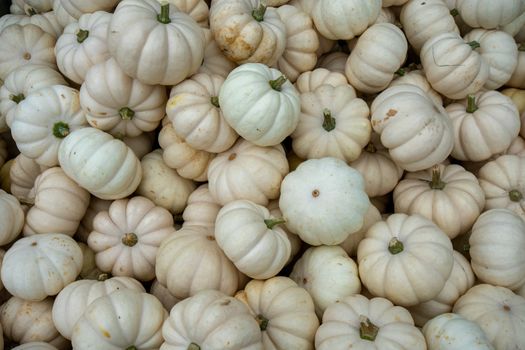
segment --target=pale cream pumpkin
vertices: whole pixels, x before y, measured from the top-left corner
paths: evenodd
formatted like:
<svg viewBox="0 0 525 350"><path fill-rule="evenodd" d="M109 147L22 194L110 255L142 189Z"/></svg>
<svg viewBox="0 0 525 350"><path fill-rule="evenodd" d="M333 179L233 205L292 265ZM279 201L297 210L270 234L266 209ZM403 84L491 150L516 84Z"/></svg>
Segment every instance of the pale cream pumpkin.
<svg viewBox="0 0 525 350"><path fill-rule="evenodd" d="M257 146L243 139L239 139L230 149L217 155L209 164L208 173L209 189L213 198L222 205L238 199L246 199L261 205L267 205L269 200L279 198L280 185L289 168L283 147L279 144L271 147L263 147Z"/></svg>
<svg viewBox="0 0 525 350"><path fill-rule="evenodd" d="M372 295L384 297L401 306L412 306L432 299L437 296L444 286L451 273L454 263L452 244L446 234L442 231L431 221L419 215L396 214L391 215L384 221L377 222L368 231L364 239L360 242L357 253L359 269L359 274L363 283Z"/></svg>
<svg viewBox="0 0 525 350"><path fill-rule="evenodd" d="M437 296L431 300L408 308L417 326L422 327L431 319L443 313L451 312L454 304L458 299L474 285L475 281L475 276L468 260L459 252L453 250L454 262L452 271L443 288Z"/></svg>
<svg viewBox="0 0 525 350"><path fill-rule="evenodd" d="M312 297L315 307L315 312L320 319L328 305L341 301L346 295L358 294L361 290L361 284L358 273L358 268L356 264L340 246L324 246L312 247L306 250L301 257L295 264L289 277L296 282L298 286L307 290Z"/></svg>
<svg viewBox="0 0 525 350"><path fill-rule="evenodd" d="M26 157L21 152L14 160L9 172L10 186L10 191L21 203L34 204L34 199L35 193L31 190L37 177L50 167L38 164L34 159Z"/></svg>
<svg viewBox="0 0 525 350"><path fill-rule="evenodd" d="M215 41L213 35L209 29L203 29L204 35L205 33L206 43L202 65L198 68L198 73L215 74L222 76L225 79L229 73L237 66L237 64L229 60L220 49Z"/></svg>
<svg viewBox="0 0 525 350"><path fill-rule="evenodd" d="M434 222L452 239L458 235L467 232L481 213L485 205L485 195L476 177L459 165L454 164L446 165L440 164L424 171L407 173L405 177L396 187L393 194L395 212L410 214L419 214Z"/></svg>
<svg viewBox="0 0 525 350"><path fill-rule="evenodd" d="M207 290L199 293L176 304L172 309L162 328L162 335L165 341L160 348L161 350L194 349L263 350L262 335L258 323L250 313L248 307L240 301L221 292L213 290Z"/></svg>
<svg viewBox="0 0 525 350"><path fill-rule="evenodd" d="M103 280L78 280L67 285L56 297L53 304L52 312L53 322L60 333L67 339L71 339L74 327L76 323L84 313L86 309L92 302L101 297L119 290L129 289L139 292L145 292L144 287L135 279L128 277L114 277Z"/></svg>
<svg viewBox="0 0 525 350"><path fill-rule="evenodd" d="M507 149L512 141L519 135L521 123L518 110L510 98L497 91L493 90L470 95L464 100L448 105L446 109L454 128L454 147L451 154L454 158L461 160L479 161L488 159L492 156Z"/></svg>
<svg viewBox="0 0 525 350"><path fill-rule="evenodd" d="M157 251L162 241L175 233L173 218L169 211L156 205L149 199L139 196L128 199L115 200L110 206L108 211L98 212L93 221L93 230L90 234L88 240L88 246L96 252L96 264L102 271L109 272L114 276L126 276L133 277L141 281L149 281L155 277L155 260Z"/></svg>
<svg viewBox="0 0 525 350"><path fill-rule="evenodd" d="M409 84L414 85L418 87L423 90L432 101L437 105L443 105L442 96L434 90L430 85L425 75L424 71L417 69L408 72L398 71L394 79L389 86L393 86L405 84Z"/></svg>
<svg viewBox="0 0 525 350"><path fill-rule="evenodd" d="M253 62L262 63L270 66L276 63L283 53L286 45L286 27L275 8L267 7L256 0L214 0L210 9L209 18L211 31L218 46L229 59L237 63L244 63Z"/></svg>
<svg viewBox="0 0 525 350"><path fill-rule="evenodd" d="M41 28L45 32L49 33L55 38L59 37L62 33L64 28L58 21L53 11L50 11L39 14L37 13L26 15L21 15L11 14L3 15L0 19L0 32L9 25L18 24L23 26L29 24L33 24Z"/></svg>
<svg viewBox="0 0 525 350"><path fill-rule="evenodd" d="M470 26L474 28L479 28L492 29L509 23L522 13L525 7L521 1L517 0L504 0L496 2L488 0L457 0L457 8L463 20Z"/></svg>
<svg viewBox="0 0 525 350"><path fill-rule="evenodd" d="M65 350L70 349L70 345L67 339L61 336L55 327L52 318L53 298L47 298L41 301L29 301L13 296L0 307L0 323L2 323L3 333L6 338L18 343L23 344L33 342L45 342L59 350Z"/></svg>
<svg viewBox="0 0 525 350"><path fill-rule="evenodd" d="M417 54L419 53L424 43L432 37L442 33L454 32L459 34L459 30L449 9L443 0L409 0L402 8L400 15L400 20L404 32L408 41Z"/></svg>
<svg viewBox="0 0 525 350"><path fill-rule="evenodd" d="M198 181L207 181L207 172L210 161L214 158L215 154L204 151L196 150L178 137L176 132L171 122L167 121L169 119L164 119L163 127L159 133L158 138L159 145L163 150L162 156L165 163L171 168L176 169L177 173L181 176L188 179Z"/></svg>
<svg viewBox="0 0 525 350"><path fill-rule="evenodd" d="M199 73L172 88L166 108L166 113L169 119L172 123L176 134L189 145L198 150L216 153L225 151L233 145L238 136L234 129L228 124L224 118L220 107L218 98L220 89L224 81L224 77L215 74Z"/></svg>
<svg viewBox="0 0 525 350"><path fill-rule="evenodd" d="M82 219L80 223L77 231L74 238L78 241L87 243L88 236L93 230L93 222L94 218L99 212L103 211L107 211L112 202L108 200L103 200L96 197L92 196L85 214Z"/></svg>
<svg viewBox="0 0 525 350"><path fill-rule="evenodd" d="M285 177L281 184L281 195L279 199L279 205L288 228L305 242L311 245L333 245L341 243L351 234L358 231L363 225L365 214L370 204L368 197L364 191L364 181L359 172L349 166L343 160L327 157L319 159L311 159L302 163Z"/></svg>
<svg viewBox="0 0 525 350"><path fill-rule="evenodd" d="M203 28L208 28L208 21L209 9L207 3L203 0L168 0L168 2L176 6L178 10L189 15L192 18Z"/></svg>
<svg viewBox="0 0 525 350"><path fill-rule="evenodd" d="M480 44L476 42L466 43L457 32L440 33L426 41L421 50L420 57L427 79L433 88L438 92L451 99L461 99L480 90L488 80L490 67L488 63L473 49Z"/></svg>
<svg viewBox="0 0 525 350"><path fill-rule="evenodd" d="M342 85L348 85L348 81L344 75L338 72L333 72L327 69L323 68L316 68L316 69L300 74L295 83L296 88L300 94L312 92L322 85L330 85L336 87Z"/></svg>
<svg viewBox="0 0 525 350"><path fill-rule="evenodd" d="M32 190L35 194L35 203L27 212L25 224L23 231L25 236L37 234L59 232L71 236L75 234L82 218L85 214L90 200L90 194L84 189L66 175L60 167L53 167L45 171L36 178L34 186Z"/></svg>
<svg viewBox="0 0 525 350"><path fill-rule="evenodd" d="M360 230L349 235L343 242L339 244L346 252L350 257L355 257L357 254L357 249L360 242L364 237L366 233L371 226L377 222L382 220L381 214L377 208L371 203L364 217L364 222L362 227Z"/></svg>
<svg viewBox="0 0 525 350"><path fill-rule="evenodd" d="M104 11L111 12L120 0L94 0L87 2L80 0L54 0L53 5L53 9L55 12L60 23L64 26L68 24L79 20L82 15L88 13L93 13L99 11Z"/></svg>
<svg viewBox="0 0 525 350"><path fill-rule="evenodd" d="M157 297L167 311L170 311L176 303L180 302L181 300L173 296L166 287L161 284L156 279L152 282L149 293Z"/></svg>
<svg viewBox="0 0 525 350"><path fill-rule="evenodd" d="M86 309L75 325L71 338L73 347L78 350L95 348L111 350L130 349L158 349L163 342L162 331L162 326L168 314L158 299L153 295L128 289L122 289L94 300Z"/></svg>
<svg viewBox="0 0 525 350"><path fill-rule="evenodd" d="M408 48L408 44L402 31L396 26L390 23L379 23L372 26L365 31L359 38L355 47L351 52L345 67L345 74L349 82L353 86L359 91L370 94L379 92L385 89L394 78L394 73L401 67L405 60Z"/></svg>
<svg viewBox="0 0 525 350"><path fill-rule="evenodd" d="M39 13L47 12L52 10L53 0L13 0L10 7L10 12L14 14L25 14L34 12Z"/></svg>
<svg viewBox="0 0 525 350"><path fill-rule="evenodd" d="M247 305L252 315L257 321L262 332L262 340L264 349L273 350L303 349L308 350L314 350L313 344L315 333L320 324L316 315L312 298L307 291L297 285L292 279L282 276L277 276L265 281L255 280L250 281L243 290L236 293L235 297Z"/></svg>
<svg viewBox="0 0 525 350"><path fill-rule="evenodd" d="M334 52L321 56L319 59L317 65L318 68L324 68L329 70L329 71L341 73L341 74L345 75L346 63L348 59L349 54L342 52Z"/></svg>
<svg viewBox="0 0 525 350"><path fill-rule="evenodd" d="M42 64L54 69L57 68L55 59L54 48L56 40L52 35L45 32L38 26L31 24L23 26L16 24L4 29L0 34L0 80L5 80L8 74L15 69L21 66L29 64Z"/></svg>
<svg viewBox="0 0 525 350"><path fill-rule="evenodd" d="M157 253L155 269L158 281L167 288L172 295L180 299L185 299L203 290L210 289L218 290L231 296L238 290L240 277L240 273L219 247L212 232L201 226L193 225L185 226L163 241Z"/></svg>
<svg viewBox="0 0 525 350"><path fill-rule="evenodd" d="M0 245L5 245L11 242L21 233L24 223L24 213L19 201L12 195L0 189Z"/></svg>
<svg viewBox="0 0 525 350"><path fill-rule="evenodd" d="M329 306L323 315L322 322L315 336L315 347L319 350L341 350L353 347L360 349L388 349L411 350L426 350L425 339L421 332L415 327L412 318L407 310L399 306L394 306L391 301L383 298L375 298L369 299L361 295L350 295Z"/></svg>
<svg viewBox="0 0 525 350"><path fill-rule="evenodd" d="M215 222L215 239L218 245L237 268L241 272L254 279L268 279L278 274L288 261L291 255L291 245L284 230L280 226L285 222L280 218L272 217L268 209L248 200L237 200L228 203L220 209Z"/></svg>
<svg viewBox="0 0 525 350"><path fill-rule="evenodd" d="M182 215L184 221L183 226L189 226L194 225L203 227L211 232L214 232L216 218L221 206L212 196L208 188L208 184L202 184L190 194L187 201L187 205Z"/></svg>
<svg viewBox="0 0 525 350"><path fill-rule="evenodd" d="M298 125L292 134L292 146L295 153L300 157L306 159L332 157L350 162L358 158L362 149L369 141L371 129L369 118L369 107L363 100L356 97L354 89L348 85L334 87L330 85L322 85L313 91L301 94L301 113Z"/></svg>
<svg viewBox="0 0 525 350"><path fill-rule="evenodd" d="M137 194L145 197L151 200L157 205L169 210L173 214L183 213L189 195L196 187L195 183L188 179L183 178L173 169L166 164L163 159L163 150L157 149L144 156L140 162L143 176L141 181L137 189Z"/></svg>
<svg viewBox="0 0 525 350"><path fill-rule="evenodd" d="M491 209L483 213L478 219L474 225L469 240L470 249L469 250L472 268L477 277L483 282L512 289L516 289L525 284L525 259L522 253L525 248L525 222L518 215L507 209Z"/></svg>
<svg viewBox="0 0 525 350"><path fill-rule="evenodd" d="M523 177L525 173L525 157L516 155L503 155L487 163L479 170L480 185L485 193L486 201L485 209L506 208L514 212L525 219L525 200L523 196L525 193L525 185L523 182Z"/></svg>
<svg viewBox="0 0 525 350"><path fill-rule="evenodd" d="M86 73L85 80L80 89L80 103L89 124L94 127L105 131L118 138L138 136L143 133L155 130L164 116L167 97L165 88L159 85L148 85L126 75L120 68L115 60L111 58L109 60L93 65Z"/></svg>
<svg viewBox="0 0 525 350"><path fill-rule="evenodd" d="M28 300L39 301L43 300L48 296L56 295L68 284L75 280L82 268L82 252L77 243L69 236L58 233L46 233L18 239L5 254L1 269L1 278L5 288L13 295ZM22 280L20 276L27 276Z"/></svg>
<svg viewBox="0 0 525 350"><path fill-rule="evenodd" d="M517 65L510 78L505 85L511 87L522 89L525 89L525 43L521 43L518 47L518 61Z"/></svg>
<svg viewBox="0 0 525 350"><path fill-rule="evenodd" d="M374 131L381 135L381 143L387 148L392 159L398 166L409 171L416 171L426 169L446 159L454 146L454 138L452 124L445 110L441 105L437 105L429 98L425 92L416 86L407 84L389 87L374 99L371 106L371 121Z"/></svg>
<svg viewBox="0 0 525 350"><path fill-rule="evenodd" d="M196 72L201 64L204 56L205 40L204 33L194 19L179 10L175 5L167 3L161 4L154 0L124 0L119 3L112 17L108 31L108 45L110 53L126 74L147 84L175 85Z"/></svg>
<svg viewBox="0 0 525 350"><path fill-rule="evenodd" d="M525 344L525 334L522 330L525 325L525 298L515 294L510 290L504 287L494 286L487 284L479 284L470 289L455 303L453 312L458 314L469 320L477 323L484 331L489 341L493 344L496 349L516 349L523 348Z"/></svg>
<svg viewBox="0 0 525 350"><path fill-rule="evenodd" d="M125 145L122 141L115 139L110 135L95 128L88 127L71 132L60 146L58 157L60 165L67 175L92 194L102 199L118 199L126 197L135 191L142 179L142 169L138 159L130 148Z"/></svg>
<svg viewBox="0 0 525 350"><path fill-rule="evenodd" d="M44 87L54 85L68 85L63 77L55 70L45 65L29 64L17 68L7 75L3 85L0 89L0 130L7 130L7 126L11 126L14 118L17 105L27 96L32 92Z"/></svg>
<svg viewBox="0 0 525 350"><path fill-rule="evenodd" d="M15 112L11 128L11 134L22 154L34 159L40 164L48 166L59 165L58 154L59 147L65 137L74 131L87 126L85 115L80 108L78 90L62 85L54 85L45 87L33 92L20 102Z"/></svg>
<svg viewBox="0 0 525 350"><path fill-rule="evenodd" d="M291 82L295 82L298 76L304 72L311 71L315 66L317 62L317 55L316 53L319 48L319 40L311 19L308 14L291 5L284 5L277 8L277 12L284 23L286 27L286 46L282 55L278 60L275 67L282 72Z"/></svg>

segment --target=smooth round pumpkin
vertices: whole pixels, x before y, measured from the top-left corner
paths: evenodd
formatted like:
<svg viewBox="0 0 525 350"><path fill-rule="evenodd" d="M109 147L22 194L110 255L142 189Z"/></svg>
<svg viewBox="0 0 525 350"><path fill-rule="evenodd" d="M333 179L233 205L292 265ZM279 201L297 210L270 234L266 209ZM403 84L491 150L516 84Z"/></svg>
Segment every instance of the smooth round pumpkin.
<svg viewBox="0 0 525 350"><path fill-rule="evenodd" d="M315 313L312 298L307 291L297 285L292 279L282 276L277 276L265 281L257 280L250 281L243 289L234 296L248 306L252 315L257 321L262 332L262 341L265 349L274 350L281 350L297 348L308 350L314 350L313 344L315 333L320 324Z"/></svg>
<svg viewBox="0 0 525 350"><path fill-rule="evenodd" d="M5 245L11 242L21 233L24 223L24 213L19 201L12 195L0 189L0 245Z"/></svg>
<svg viewBox="0 0 525 350"><path fill-rule="evenodd" d="M118 199L126 197L135 191L142 178L142 169L139 161L131 149L121 141L102 131L95 128L87 127L71 132L61 143L58 154L59 163L65 173L92 194L102 199Z"/></svg>

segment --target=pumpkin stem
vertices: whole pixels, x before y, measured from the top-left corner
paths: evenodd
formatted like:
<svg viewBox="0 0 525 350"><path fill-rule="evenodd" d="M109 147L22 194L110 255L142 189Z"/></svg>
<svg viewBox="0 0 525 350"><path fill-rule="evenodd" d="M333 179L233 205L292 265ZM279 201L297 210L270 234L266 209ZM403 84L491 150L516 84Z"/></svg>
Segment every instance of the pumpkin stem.
<svg viewBox="0 0 525 350"><path fill-rule="evenodd" d="M134 117L135 113L133 110L128 107L124 107L119 110L119 114L123 120L130 120Z"/></svg>
<svg viewBox="0 0 525 350"><path fill-rule="evenodd" d="M520 202L523 198L523 196L521 192L517 190L511 190L509 193L509 197L511 201L516 202Z"/></svg>
<svg viewBox="0 0 525 350"><path fill-rule="evenodd" d="M187 348L187 350L200 350L201 348L200 346L192 342L192 343L189 344Z"/></svg>
<svg viewBox="0 0 525 350"><path fill-rule="evenodd" d="M28 16L32 16L37 14L38 13L33 7L29 7L29 5L25 10L25 11Z"/></svg>
<svg viewBox="0 0 525 350"><path fill-rule="evenodd" d="M260 3L258 7L252 11L252 16L256 21L260 22L264 20L264 16L266 11L266 6L263 5L265 4Z"/></svg>
<svg viewBox="0 0 525 350"><path fill-rule="evenodd" d="M110 278L110 274L108 273L102 273L98 275L97 280L100 281L104 281Z"/></svg>
<svg viewBox="0 0 525 350"><path fill-rule="evenodd" d="M136 234L132 233L127 233L123 235L122 239L122 243L127 246L131 247L137 244L138 242L138 238Z"/></svg>
<svg viewBox="0 0 525 350"><path fill-rule="evenodd" d="M211 100L211 104L216 107L219 108L220 108L219 99L217 96L212 96L210 100Z"/></svg>
<svg viewBox="0 0 525 350"><path fill-rule="evenodd" d="M169 3L167 2L161 5L161 12L157 16L158 21L164 24L168 24L171 23L171 20L169 16Z"/></svg>
<svg viewBox="0 0 525 350"><path fill-rule="evenodd" d="M10 95L10 99L17 104L19 104L23 99L24 101L25 97L23 93L21 93L17 95Z"/></svg>
<svg viewBox="0 0 525 350"><path fill-rule="evenodd" d="M459 13L458 9L454 8L455 9L450 10L450 14L454 17L458 16L459 14Z"/></svg>
<svg viewBox="0 0 525 350"><path fill-rule="evenodd" d="M471 41L467 43L473 50L476 49L480 47L480 43L476 41Z"/></svg>
<svg viewBox="0 0 525 350"><path fill-rule="evenodd" d="M377 151L377 149L372 142L369 142L365 148L365 151L371 153L376 153Z"/></svg>
<svg viewBox="0 0 525 350"><path fill-rule="evenodd" d="M397 70L394 74L400 76L404 76L406 74L406 70L403 68L401 68Z"/></svg>
<svg viewBox="0 0 525 350"><path fill-rule="evenodd" d="M445 188L446 184L445 182L441 181L441 174L439 165L434 165L431 170L432 176L431 180L429 184L430 188L433 189L442 190Z"/></svg>
<svg viewBox="0 0 525 350"><path fill-rule="evenodd" d="M262 315L258 314L255 318L257 322L259 325L261 331L265 331L266 330L268 326L269 320Z"/></svg>
<svg viewBox="0 0 525 350"><path fill-rule="evenodd" d="M325 130L329 132L335 128L336 126L336 119L331 116L331 112L329 109L325 108L323 111L323 113L324 121L322 125Z"/></svg>
<svg viewBox="0 0 525 350"><path fill-rule="evenodd" d="M378 327L371 322L366 316L362 315L359 316L360 324L360 328L359 330L360 338L364 340L375 341L376 338L379 331L379 327Z"/></svg>
<svg viewBox="0 0 525 350"><path fill-rule="evenodd" d="M282 85L286 82L287 78L283 76L280 76L280 77L274 80L269 81L271 88L277 91L281 91Z"/></svg>
<svg viewBox="0 0 525 350"><path fill-rule="evenodd" d="M53 127L52 132L55 137L59 138L63 138L67 136L70 132L70 130L68 124L63 122L58 122L53 125Z"/></svg>
<svg viewBox="0 0 525 350"><path fill-rule="evenodd" d="M475 96L473 95L468 95L467 98L467 105L466 112L469 113L473 113L478 109L476 104L475 101Z"/></svg>
<svg viewBox="0 0 525 350"><path fill-rule="evenodd" d="M83 43L89 36L89 31L87 30L80 29L77 33L77 42L79 43Z"/></svg>
<svg viewBox="0 0 525 350"><path fill-rule="evenodd" d="M273 229L274 226L285 223L286 222L284 219L280 218L278 219L265 219L264 222L266 225L268 229Z"/></svg>
<svg viewBox="0 0 525 350"><path fill-rule="evenodd" d="M404 250L404 246L402 242L400 241L395 237L393 237L390 241L388 247L389 252L394 255L399 253L403 251Z"/></svg>

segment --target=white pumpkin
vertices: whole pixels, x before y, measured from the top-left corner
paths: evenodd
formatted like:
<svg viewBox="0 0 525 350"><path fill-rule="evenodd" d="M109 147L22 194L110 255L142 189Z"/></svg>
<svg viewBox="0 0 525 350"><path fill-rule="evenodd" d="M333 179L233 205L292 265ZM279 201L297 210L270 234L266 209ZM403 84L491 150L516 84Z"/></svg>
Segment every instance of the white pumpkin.
<svg viewBox="0 0 525 350"><path fill-rule="evenodd" d="M388 298L397 305L406 306L412 306L430 300L438 295L443 288L452 271L454 261L452 244L448 236L431 221L419 215L396 214L391 215L384 221L377 222L368 231L358 247L357 258L359 272L362 282L372 295Z"/></svg>
<svg viewBox="0 0 525 350"><path fill-rule="evenodd" d="M15 111L18 104L23 100L32 92L44 87L54 85L68 85L61 74L46 65L29 64L17 68L7 75L3 86L0 87L0 130L7 130L7 126L11 126L14 119Z"/></svg>
<svg viewBox="0 0 525 350"><path fill-rule="evenodd" d="M81 271L83 261L82 252L77 243L67 235L56 233L46 233L18 239L5 254L1 269L1 279L6 289L13 295L28 300L39 301L43 300L48 296L56 295L68 284L74 281ZM22 280L21 276L26 276Z"/></svg>
<svg viewBox="0 0 525 350"><path fill-rule="evenodd" d="M162 325L167 316L167 312L157 298L150 294L127 289L122 289L94 300L86 309L75 325L71 338L73 347L79 350L96 348L100 349L115 350L134 348L138 350L157 349L163 343L162 330Z"/></svg>
<svg viewBox="0 0 525 350"><path fill-rule="evenodd" d="M34 204L34 199L35 195L34 191L31 191L34 185L36 178L49 167L38 164L34 159L26 157L21 153L13 159L13 163L9 171L10 187L10 191L21 203Z"/></svg>
<svg viewBox="0 0 525 350"><path fill-rule="evenodd" d="M237 200L227 204L221 208L217 216L215 226L215 238L219 246L227 256L241 272L254 279L267 279L278 274L291 257L291 245L284 230L280 226L285 222L280 218L272 217L268 209L264 207L247 200Z"/></svg>
<svg viewBox="0 0 525 350"><path fill-rule="evenodd" d="M209 11L208 4L203 0L167 0L171 3L177 7L179 11L183 12L187 14L197 22L200 26L204 28L208 28L208 19Z"/></svg>
<svg viewBox="0 0 525 350"><path fill-rule="evenodd" d="M479 28L492 29L509 23L522 13L525 7L520 0L503 0L495 2L488 0L457 0L457 8L461 16L465 23L474 28Z"/></svg>
<svg viewBox="0 0 525 350"><path fill-rule="evenodd" d="M108 45L110 53L126 74L147 84L175 85L197 71L202 62L204 56L205 38L202 30L192 17L182 12L174 5L167 3L161 4L154 0L124 0L119 3L112 17L108 31Z"/></svg>
<svg viewBox="0 0 525 350"><path fill-rule="evenodd" d="M29 24L33 24L41 28L45 32L49 33L55 38L59 37L62 33L64 28L58 21L53 11L50 11L39 14L21 15L10 14L4 15L0 18L0 32L9 25L18 24L23 26Z"/></svg>
<svg viewBox="0 0 525 350"><path fill-rule="evenodd" d="M54 48L56 41L52 35L45 32L38 26L31 24L23 26L16 24L4 29L0 34L0 80L5 80L8 74L15 69L21 66L29 64L42 64L54 69L56 69L56 63L55 59Z"/></svg>
<svg viewBox="0 0 525 350"><path fill-rule="evenodd" d="M76 21L67 25L64 29L63 34L58 38L55 48L55 53L58 67L62 74L71 80L78 84L82 84L89 69L94 65L105 61L110 58L107 42L108 34L108 27L112 17L110 13L102 11L92 13L88 13L84 14Z"/></svg>
<svg viewBox="0 0 525 350"><path fill-rule="evenodd" d="M92 194L102 199L118 199L126 197L135 191L142 179L142 169L138 159L130 148L125 145L122 141L115 139L110 135L95 128L86 127L75 131L68 135L60 145L58 157L60 165L66 174Z"/></svg>
<svg viewBox="0 0 525 350"><path fill-rule="evenodd" d="M319 159L311 159L302 163L285 177L281 184L281 195L278 203L287 227L309 245L333 245L341 243L351 234L358 231L363 225L364 216L370 204L368 197L364 191L364 182L362 176L355 170L339 159L327 157Z"/></svg>
<svg viewBox="0 0 525 350"><path fill-rule="evenodd" d="M61 24L65 26L71 22L78 21L83 14L88 13L93 13L99 11L104 11L111 12L120 0L94 0L87 2L80 0L55 0L53 4L53 8Z"/></svg>
<svg viewBox="0 0 525 350"><path fill-rule="evenodd" d="M324 68L329 70L329 71L341 73L341 74L345 75L346 63L348 59L349 54L342 52L333 52L322 56L318 59L317 68Z"/></svg>
<svg viewBox="0 0 525 350"><path fill-rule="evenodd" d="M323 68L316 68L314 70L302 73L297 79L295 83L296 88L300 94L312 92L322 85L330 85L336 87L342 85L348 85L348 81L344 75L338 72L333 72L327 69Z"/></svg>
<svg viewBox="0 0 525 350"><path fill-rule="evenodd" d="M520 116L517 108L510 98L497 91L487 91L471 95L459 102L448 105L446 109L453 123L454 129L454 147L451 154L454 158L461 160L476 161L485 160L507 149L520 132Z"/></svg>
<svg viewBox="0 0 525 350"><path fill-rule="evenodd" d="M11 242L21 233L24 223L24 213L20 204L16 197L0 189L0 245L5 245Z"/></svg>
<svg viewBox="0 0 525 350"><path fill-rule="evenodd" d="M304 288L312 297L315 307L315 311L320 319L328 306L341 300L346 296L360 293L361 289L361 283L359 278L357 265L340 246L320 246L318 247L311 247L304 252L300 259L296 262L289 277L296 282L298 286Z"/></svg>
<svg viewBox="0 0 525 350"><path fill-rule="evenodd" d="M238 136L236 132L225 120L219 104L219 92L224 80L222 76L214 74L199 73L172 88L166 108L166 113L169 119L172 123L176 134L189 145L198 150L216 153L225 151L233 145Z"/></svg>
<svg viewBox="0 0 525 350"><path fill-rule="evenodd" d="M405 84L409 84L414 85L418 87L423 90L432 101L437 105L443 105L442 96L434 90L426 78L424 71L418 69L407 72L403 70L401 75L397 74L402 72L396 72L396 76L389 86L393 86Z"/></svg>
<svg viewBox="0 0 525 350"><path fill-rule="evenodd" d="M219 154L210 162L208 169L208 181L210 193L215 200L222 205L238 199L246 199L263 206L267 205L270 200L278 198L280 191L280 185L284 177L289 171L289 167L283 147L279 144L271 147L265 147L257 146L241 138L227 151Z"/></svg>
<svg viewBox="0 0 525 350"><path fill-rule="evenodd" d="M294 131L299 120L300 106L299 94L293 85L280 71L259 63L248 63L235 68L228 76L221 87L219 93L219 103L225 119L236 132L245 139L259 146L273 146L278 144Z"/></svg>
<svg viewBox="0 0 525 350"><path fill-rule="evenodd" d="M219 75L225 79L229 73L237 66L237 64L229 60L220 49L215 41L213 35L209 29L203 29L204 35L205 33L206 43L202 65L198 68L198 73L215 74Z"/></svg>
<svg viewBox="0 0 525 350"><path fill-rule="evenodd" d="M465 349L478 350L494 350L493 346L487 338L484 332L476 322L470 321L457 314L451 313L444 313L428 321L424 326L422 330L428 345L428 350L461 350Z"/></svg>
<svg viewBox="0 0 525 350"><path fill-rule="evenodd" d="M209 18L211 31L218 46L228 59L239 64L248 62L265 64L269 66L273 65L284 52L286 43L286 27L275 8L269 7L257 0L214 0L210 10Z"/></svg>
<svg viewBox="0 0 525 350"><path fill-rule="evenodd" d="M53 0L13 0L10 7L10 12L14 14L25 14L29 13L29 14L34 12L39 13L47 12L52 10Z"/></svg>
<svg viewBox="0 0 525 350"><path fill-rule="evenodd" d="M341 159L347 162L353 161L359 157L362 149L370 140L371 127L369 119L369 108L365 101L356 97L355 90L348 84L335 87L328 85L321 85L313 91L301 94L301 112L299 122L291 136L293 149L296 155L304 159L331 157Z"/></svg>
<svg viewBox="0 0 525 350"><path fill-rule="evenodd" d="M120 68L115 60L111 58L109 60L93 65L86 73L85 80L80 89L80 103L89 124L94 127L102 130L118 138L138 136L143 133L155 130L164 116L167 98L165 88L159 85L148 85L126 75Z"/></svg>
<svg viewBox="0 0 525 350"><path fill-rule="evenodd" d="M182 215L184 221L183 226L192 226L190 225L202 226L211 232L214 232L216 218L221 206L218 202L214 200L208 188L208 184L202 184L190 194L187 201L187 205Z"/></svg>

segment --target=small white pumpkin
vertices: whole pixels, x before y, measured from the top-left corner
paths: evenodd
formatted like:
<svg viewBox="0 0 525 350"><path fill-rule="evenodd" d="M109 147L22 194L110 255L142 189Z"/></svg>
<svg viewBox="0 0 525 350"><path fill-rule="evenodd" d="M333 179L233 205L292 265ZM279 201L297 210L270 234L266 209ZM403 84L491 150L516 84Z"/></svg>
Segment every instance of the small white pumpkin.
<svg viewBox="0 0 525 350"><path fill-rule="evenodd" d="M426 77L424 71L418 69L407 72L402 68L396 72L396 76L389 86L393 86L405 84L409 84L414 85L418 87L423 90L432 101L437 105L443 105L442 96L434 90L431 86Z"/></svg>
<svg viewBox="0 0 525 350"><path fill-rule="evenodd" d="M0 32L9 25L18 24L23 26L29 24L33 24L39 27L44 31L52 35L53 37L58 38L62 33L64 28L58 21L53 11L49 11L40 14L36 13L28 15L17 15L13 14L3 15L0 19Z"/></svg>
<svg viewBox="0 0 525 350"><path fill-rule="evenodd" d="M299 121L300 107L300 101L298 92L292 84L280 71L259 63L248 63L235 68L227 77L220 89L219 96L219 103L225 119L236 132L245 139L259 146L273 146L278 144L294 131Z"/></svg>
<svg viewBox="0 0 525 350"><path fill-rule="evenodd" d="M9 171L10 187L10 191L21 203L30 204L34 204L34 199L35 195L34 191L31 191L34 186L34 183L37 177L43 172L49 168L49 167L38 164L34 159L26 157L21 153L13 159L13 163Z"/></svg>
<svg viewBox="0 0 525 350"><path fill-rule="evenodd" d="M25 215L19 201L12 195L0 189L0 245L5 245L11 242L21 233L24 223L24 217Z"/></svg>
<svg viewBox="0 0 525 350"><path fill-rule="evenodd" d="M503 0L495 2L490 0L457 0L457 8L461 16L465 23L474 28L479 28L492 29L509 23L517 17L523 12L524 6L522 2L518 0Z"/></svg>
<svg viewBox="0 0 525 350"><path fill-rule="evenodd" d="M14 14L24 14L36 12L37 13L41 13L51 11L53 6L53 0L13 0L10 8L10 12Z"/></svg>
<svg viewBox="0 0 525 350"><path fill-rule="evenodd" d="M323 68L316 68L314 70L302 73L297 79L295 83L296 88L300 94L312 92L322 85L330 85L336 87L342 85L348 85L348 81L344 75L338 72L333 72L327 69Z"/></svg>
<svg viewBox="0 0 525 350"><path fill-rule="evenodd" d="M181 11L187 14L192 18L203 28L208 28L208 23L209 11L208 4L203 0L169 0L167 1L173 4Z"/></svg>
<svg viewBox="0 0 525 350"><path fill-rule="evenodd" d="M82 0L54 0L53 5L53 9L56 14L59 21L63 26L67 26L68 24L79 20L82 15L88 13L93 13L99 11L104 11L111 12L120 0L94 0L86 2Z"/></svg>
<svg viewBox="0 0 525 350"><path fill-rule="evenodd" d="M329 71L341 73L341 74L345 75L346 63L348 59L349 54L342 52L333 52L322 56L318 59L317 68L324 68L329 70Z"/></svg>
<svg viewBox="0 0 525 350"><path fill-rule="evenodd" d="M221 206L218 202L214 200L208 188L208 184L202 184L189 195L186 207L182 215L184 221L183 226L192 226L190 225L202 226L211 232L214 232L216 218Z"/></svg>

